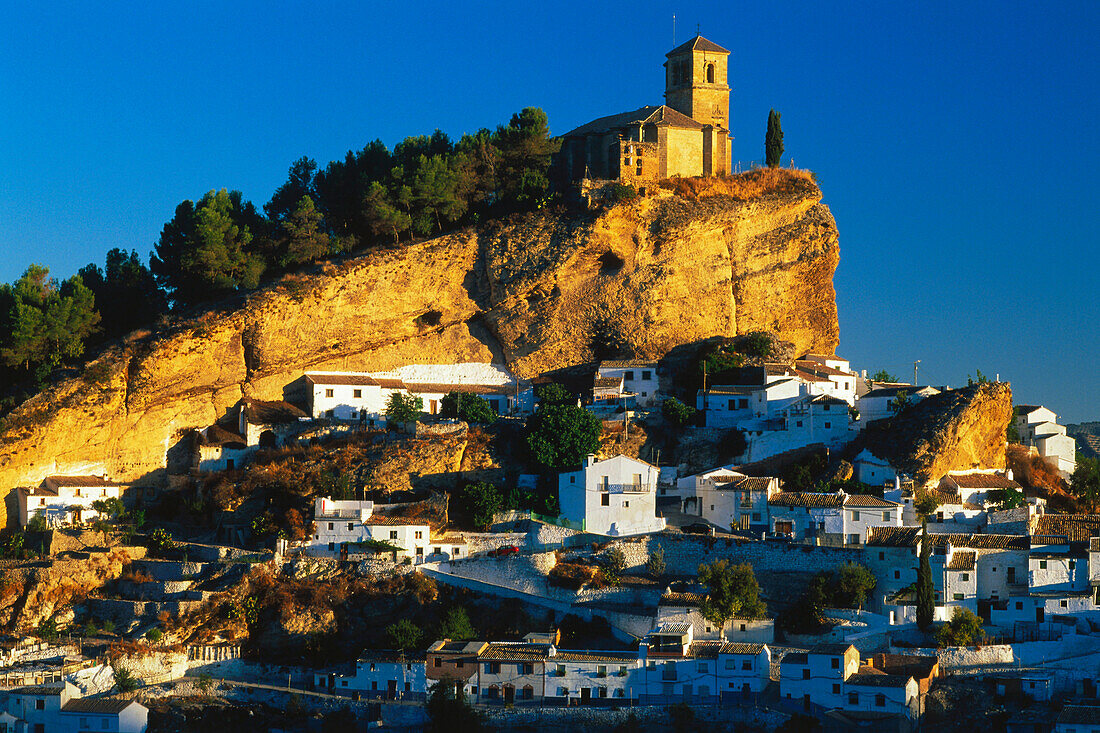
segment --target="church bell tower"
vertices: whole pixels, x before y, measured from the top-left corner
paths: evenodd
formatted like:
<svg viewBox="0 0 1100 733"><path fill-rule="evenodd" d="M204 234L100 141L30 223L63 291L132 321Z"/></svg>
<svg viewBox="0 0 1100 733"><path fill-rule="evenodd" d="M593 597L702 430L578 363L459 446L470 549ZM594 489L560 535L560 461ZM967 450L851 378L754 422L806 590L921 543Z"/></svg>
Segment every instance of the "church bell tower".
<svg viewBox="0 0 1100 733"><path fill-rule="evenodd" d="M729 51L699 35L666 54L666 105L705 125L710 125L725 131L729 131L729 106L730 88L727 82L727 75Z"/></svg>

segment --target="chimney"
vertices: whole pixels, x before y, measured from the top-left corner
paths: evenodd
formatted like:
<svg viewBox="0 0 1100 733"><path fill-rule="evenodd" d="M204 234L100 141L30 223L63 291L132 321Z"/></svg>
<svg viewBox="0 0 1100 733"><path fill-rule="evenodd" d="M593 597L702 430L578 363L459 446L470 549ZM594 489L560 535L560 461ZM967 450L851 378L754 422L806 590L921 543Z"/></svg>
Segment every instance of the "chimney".
<svg viewBox="0 0 1100 733"><path fill-rule="evenodd" d="M1012 469L1008 468L1007 470L1006 468L1005 474L1006 478L1011 481L1014 478Z"/></svg>

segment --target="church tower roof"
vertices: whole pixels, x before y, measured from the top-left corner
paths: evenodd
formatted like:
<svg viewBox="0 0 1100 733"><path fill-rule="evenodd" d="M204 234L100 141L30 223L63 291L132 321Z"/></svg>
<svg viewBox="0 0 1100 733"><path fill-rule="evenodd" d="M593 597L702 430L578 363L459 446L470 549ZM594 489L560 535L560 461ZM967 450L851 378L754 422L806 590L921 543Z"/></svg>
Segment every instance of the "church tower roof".
<svg viewBox="0 0 1100 733"><path fill-rule="evenodd" d="M698 50L700 51L730 54L730 51L707 39L699 35L695 37L666 54L666 58L690 51Z"/></svg>

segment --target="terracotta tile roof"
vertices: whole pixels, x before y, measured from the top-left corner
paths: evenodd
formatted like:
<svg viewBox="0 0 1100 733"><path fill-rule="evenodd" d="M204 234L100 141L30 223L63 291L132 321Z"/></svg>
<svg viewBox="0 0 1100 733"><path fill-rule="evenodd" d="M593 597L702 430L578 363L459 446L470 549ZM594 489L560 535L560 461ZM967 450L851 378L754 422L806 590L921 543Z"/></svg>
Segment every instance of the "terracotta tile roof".
<svg viewBox="0 0 1100 733"><path fill-rule="evenodd" d="M267 401L252 399L247 399L244 403L243 407L247 421L254 425L261 425L298 422L301 418L310 418L308 414L296 406L286 401Z"/></svg>
<svg viewBox="0 0 1100 733"><path fill-rule="evenodd" d="M409 383L405 388L411 393L434 393L447 394L452 392L459 393L505 395L515 393L515 387L511 385L450 384L436 383L419 383L415 384Z"/></svg>
<svg viewBox="0 0 1100 733"><path fill-rule="evenodd" d="M82 698L69 700L61 709L65 713L85 713L101 715L117 715L133 704L140 704L133 700L102 698Z"/></svg>
<svg viewBox="0 0 1100 733"><path fill-rule="evenodd" d="M593 382L595 388L605 388L618 387L622 386L624 379L621 377L604 377L596 376Z"/></svg>
<svg viewBox="0 0 1100 733"><path fill-rule="evenodd" d="M840 376L854 378L856 374L831 367L822 363L808 360L796 360L795 365L798 369L823 375Z"/></svg>
<svg viewBox="0 0 1100 733"><path fill-rule="evenodd" d="M657 369L658 363L654 361L632 360L609 360L598 363L598 369L609 368L640 368Z"/></svg>
<svg viewBox="0 0 1100 733"><path fill-rule="evenodd" d="M859 672L850 676L845 682L846 685L877 687L895 687L902 688L906 686L910 678L909 676L890 674L876 670L864 668L864 671Z"/></svg>
<svg viewBox="0 0 1100 733"><path fill-rule="evenodd" d="M1100 537L1094 537L1090 539L1090 552L1100 552Z"/></svg>
<svg viewBox="0 0 1100 733"><path fill-rule="evenodd" d="M961 488L974 489L989 489L1010 488L1021 489L1020 484L1000 474L955 474L949 473L944 478L951 481Z"/></svg>
<svg viewBox="0 0 1100 733"><path fill-rule="evenodd" d="M659 601L659 605L694 607L700 606L706 597L706 593L674 592L663 594Z"/></svg>
<svg viewBox="0 0 1100 733"><path fill-rule="evenodd" d="M719 651L720 654L739 654L756 655L763 651L765 645L762 643L744 643L728 642L723 643Z"/></svg>
<svg viewBox="0 0 1100 733"><path fill-rule="evenodd" d="M103 477L90 475L68 476L55 475L47 477L44 481L49 482L52 486L61 487L113 487L118 486L118 484Z"/></svg>
<svg viewBox="0 0 1100 733"><path fill-rule="evenodd" d="M687 656L695 658L717 658L723 642L715 641L697 641L692 643L689 647Z"/></svg>
<svg viewBox="0 0 1100 733"><path fill-rule="evenodd" d="M663 635L680 635L688 633L691 627L691 623L661 623L650 634Z"/></svg>
<svg viewBox="0 0 1100 733"><path fill-rule="evenodd" d="M838 404L846 406L847 408L848 404L845 400L829 395L820 395L811 399L810 402L814 404L823 404L834 405Z"/></svg>
<svg viewBox="0 0 1100 733"><path fill-rule="evenodd" d="M429 526L428 520L399 516L373 515L362 522L364 525L379 526Z"/></svg>
<svg viewBox="0 0 1100 733"><path fill-rule="evenodd" d="M721 486L720 488L737 490L742 491L766 491L774 479L773 477L746 477L737 482Z"/></svg>
<svg viewBox="0 0 1100 733"><path fill-rule="evenodd" d="M961 498L957 491L952 489L931 488L926 491L941 504L961 504Z"/></svg>
<svg viewBox="0 0 1100 733"><path fill-rule="evenodd" d="M938 662L937 657L929 655L911 655L878 653L872 656L871 661L876 669L882 670L888 674L911 676L918 680L926 679L931 676L936 669Z"/></svg>
<svg viewBox="0 0 1100 733"><path fill-rule="evenodd" d="M551 662L613 662L621 663L638 661L638 653L633 651L625 651L619 652L615 651L557 650L554 656L547 660Z"/></svg>
<svg viewBox="0 0 1100 733"><path fill-rule="evenodd" d="M1100 537L1100 515L1080 514L1047 514L1039 517L1033 530L1032 535L1059 535L1064 536L1071 542L1091 542L1092 537Z"/></svg>
<svg viewBox="0 0 1100 733"><path fill-rule="evenodd" d="M807 372L796 368L793 371L794 376L804 381L822 383L828 383L831 381L826 377Z"/></svg>
<svg viewBox="0 0 1100 733"><path fill-rule="evenodd" d="M838 494L830 493L802 492L794 492L780 491L768 499L768 504L776 506L821 508L835 507L840 508L842 499Z"/></svg>
<svg viewBox="0 0 1100 733"><path fill-rule="evenodd" d="M779 664L795 664L804 665L808 664L808 654L805 652L792 652L783 656Z"/></svg>
<svg viewBox="0 0 1100 733"><path fill-rule="evenodd" d="M934 547L944 546L948 543L957 548L1026 550L1030 550L1030 538L1024 535L976 534L929 534Z"/></svg>
<svg viewBox="0 0 1100 733"><path fill-rule="evenodd" d="M405 389L405 384L402 379L396 378L378 377L376 380L379 386L386 389Z"/></svg>
<svg viewBox="0 0 1100 733"><path fill-rule="evenodd" d="M247 447L245 438L239 434L226 429L217 424L213 424L202 431L198 431L198 441L200 445L211 446L230 446L243 448Z"/></svg>
<svg viewBox="0 0 1100 733"><path fill-rule="evenodd" d="M673 126L694 129L703 129L704 125L666 106L645 106L635 110L599 118L565 133L564 137L583 136L636 125L640 123L667 123ZM629 361L610 361L601 363L601 367L607 366L615 368L639 366L656 366L651 362Z"/></svg>
<svg viewBox="0 0 1100 733"><path fill-rule="evenodd" d="M549 656L549 646L523 643L498 643L490 642L485 650L479 655L479 659L490 660L545 661Z"/></svg>
<svg viewBox="0 0 1100 733"><path fill-rule="evenodd" d="M872 527L865 546L890 547L916 547L917 541L920 531L919 527Z"/></svg>
<svg viewBox="0 0 1100 733"><path fill-rule="evenodd" d="M306 373L305 378L316 385L338 385L361 386L377 386L379 381L367 374L346 373L344 374L324 374Z"/></svg>
<svg viewBox="0 0 1100 733"><path fill-rule="evenodd" d="M879 508L892 509L902 506L899 503L864 494L853 494L846 497L844 503L844 507L861 508Z"/></svg>
<svg viewBox="0 0 1100 733"><path fill-rule="evenodd" d="M701 51L725 54L730 54L728 50L699 35L672 50L665 55L671 56L684 53L690 50L695 51Z"/></svg>
<svg viewBox="0 0 1100 733"><path fill-rule="evenodd" d="M706 390L703 394L713 394L746 395L750 395L762 388L760 385L713 385Z"/></svg>
<svg viewBox="0 0 1100 733"><path fill-rule="evenodd" d="M29 686L6 690L10 694L36 696L60 696L64 687L44 686Z"/></svg>
<svg viewBox="0 0 1100 733"><path fill-rule="evenodd" d="M1082 705L1065 705L1058 716L1057 721L1058 724L1100 724L1100 706Z"/></svg>
<svg viewBox="0 0 1100 733"><path fill-rule="evenodd" d="M950 563L946 566L946 570L957 571L970 571L974 570L976 553L971 551L969 552L964 552L954 551Z"/></svg>

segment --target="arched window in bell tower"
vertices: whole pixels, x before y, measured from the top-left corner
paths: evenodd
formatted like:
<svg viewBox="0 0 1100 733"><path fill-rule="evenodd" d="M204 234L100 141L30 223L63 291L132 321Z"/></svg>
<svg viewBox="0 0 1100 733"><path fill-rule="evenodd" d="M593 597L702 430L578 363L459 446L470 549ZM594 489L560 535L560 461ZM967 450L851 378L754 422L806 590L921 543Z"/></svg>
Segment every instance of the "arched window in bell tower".
<svg viewBox="0 0 1100 733"><path fill-rule="evenodd" d="M713 84L715 81L715 71L713 62L706 65L706 82Z"/></svg>

